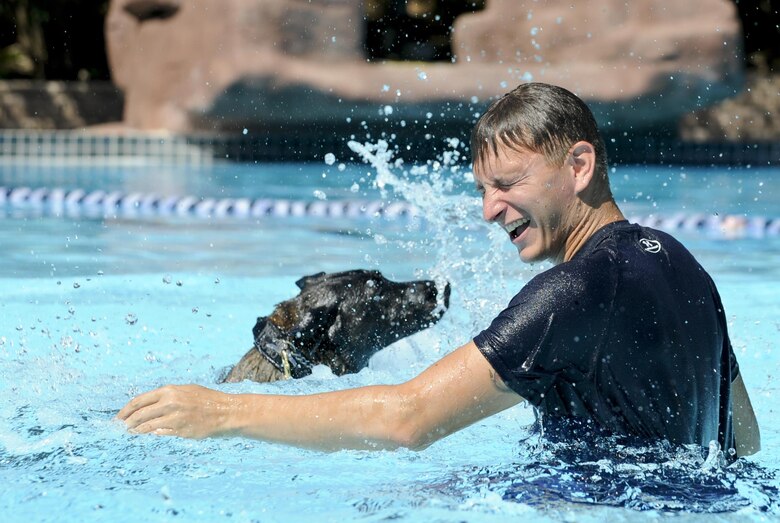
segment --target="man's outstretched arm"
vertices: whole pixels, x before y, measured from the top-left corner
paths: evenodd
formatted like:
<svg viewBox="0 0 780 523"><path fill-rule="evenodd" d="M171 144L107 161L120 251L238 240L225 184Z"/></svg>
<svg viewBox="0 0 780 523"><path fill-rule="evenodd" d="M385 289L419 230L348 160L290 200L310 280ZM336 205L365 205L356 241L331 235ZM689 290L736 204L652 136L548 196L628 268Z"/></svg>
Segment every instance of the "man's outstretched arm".
<svg viewBox="0 0 780 523"><path fill-rule="evenodd" d="M242 394L228 394L195 385L175 386L169 385L141 395L130 401L117 415L132 432L198 438L214 436L241 436L324 450L353 449L424 448L437 440L486 417L517 404L523 399L505 386L472 341L451 353L408 382L397 385L365 387L305 396Z"/></svg>

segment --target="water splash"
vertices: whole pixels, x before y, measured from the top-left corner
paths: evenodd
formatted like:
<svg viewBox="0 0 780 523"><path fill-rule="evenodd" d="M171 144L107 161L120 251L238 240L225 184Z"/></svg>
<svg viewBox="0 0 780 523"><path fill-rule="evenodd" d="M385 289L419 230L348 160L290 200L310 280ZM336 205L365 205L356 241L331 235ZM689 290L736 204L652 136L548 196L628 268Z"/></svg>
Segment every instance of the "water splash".
<svg viewBox="0 0 780 523"><path fill-rule="evenodd" d="M546 510L556 506L566 510L571 503L625 508L642 511L654 510L675 512L716 513L746 510L762 513L776 513L777 480L773 472L744 459L728 465L719 448L702 449L698 446L673 446L665 442L649 445L627 444L613 436L587 440L551 441L536 435L520 443L515 463L457 471L437 481L428 481L416 487L431 494L490 503L514 503ZM446 152L421 164L407 165L397 155L399 149L382 140L376 142L349 142L348 146L375 170L373 182L384 200L403 199L419 208L422 222L408 227L422 227L428 233L421 240L395 242L407 250L422 250L430 255L431 265L424 276L455 282L459 301L452 303L448 319L457 322L458 334L483 328L503 308L506 298L517 292L530 274L520 263L501 228L488 226L480 219L480 201L472 191L473 175L463 163L464 143L450 139ZM466 314L457 315L458 307Z"/></svg>
<svg viewBox="0 0 780 523"><path fill-rule="evenodd" d="M620 436L599 437L563 442L551 442L540 439L537 445L528 445L513 464L473 468L446 476L433 486L434 491L451 496L473 497L475 490L498 494L502 500L547 510L555 508L570 509L571 504L610 507L621 507L633 510L693 513L723 513L748 511L763 514L778 514L777 479L774 472L746 460L740 460L728 465L709 449L694 445L674 446L665 441L642 445L626 444Z"/></svg>
<svg viewBox="0 0 780 523"><path fill-rule="evenodd" d="M424 163L408 166L402 158L395 158L397 151L385 140L361 143L352 140L347 145L375 170L373 182L384 200L401 199L416 205L425 224L411 223L410 228L423 226L428 234L421 240L398 242L404 249L427 252L431 260L431 267L418 276L430 277L438 282L449 281L459 282L458 304L466 313L472 332L486 327L492 319L521 287L524 276L522 267L500 227L489 227L481 218L481 202L473 188L473 175L465 163L465 144L455 137L446 141L447 148L439 156Z"/></svg>

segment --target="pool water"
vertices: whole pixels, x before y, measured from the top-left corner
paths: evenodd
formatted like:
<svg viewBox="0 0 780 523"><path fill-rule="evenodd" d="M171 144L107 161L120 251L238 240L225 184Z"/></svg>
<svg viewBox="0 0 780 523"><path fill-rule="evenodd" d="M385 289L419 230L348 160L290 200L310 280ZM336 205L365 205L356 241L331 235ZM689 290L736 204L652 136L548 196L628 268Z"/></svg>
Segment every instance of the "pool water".
<svg viewBox="0 0 780 523"><path fill-rule="evenodd" d="M189 217L67 218L25 209L7 210L0 221L0 452L0 511L6 521L327 521L400 519L406 521L505 521L511 517L547 521L658 520L778 520L776 475L780 467L780 415L775 411L780 355L776 352L780 319L780 237L675 231L712 275L722 293L734 347L762 429L763 452L725 469L698 449L624 449L609 441L587 446L577 441L562 448L541 441L531 429L534 413L524 404L487 419L420 452L339 452L328 454L242 439L189 440L129 435L112 417L131 396L166 383L198 383L230 392L304 393L407 380L483 328L521 286L545 265L523 266L501 232L483 225L467 169L443 170L432 164L407 169L389 164L387 174L360 163L339 163L328 165L217 165L192 172L157 166L102 168L0 164L0 184L152 192L218 197L411 200L421 208L422 219L329 219L317 218L201 219ZM216 384L216 378L251 346L254 320L298 292L293 282L307 273L374 267L395 280L429 277L449 280L454 288L450 309L436 326L384 349L359 374L337 377L322 367L306 379L268 384ZM780 216L778 170L623 166L611 172L616 198L628 215L687 213Z"/></svg>

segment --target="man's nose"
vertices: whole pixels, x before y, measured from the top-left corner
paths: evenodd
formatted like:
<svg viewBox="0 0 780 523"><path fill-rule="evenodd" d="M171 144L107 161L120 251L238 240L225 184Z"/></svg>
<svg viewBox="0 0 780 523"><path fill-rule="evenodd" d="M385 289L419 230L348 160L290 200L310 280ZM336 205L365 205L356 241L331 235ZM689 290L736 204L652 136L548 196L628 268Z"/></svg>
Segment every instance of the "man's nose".
<svg viewBox="0 0 780 523"><path fill-rule="evenodd" d="M483 219L489 222L493 222L498 220L504 209L504 207L500 199L496 190L487 187L483 196L482 206L483 210Z"/></svg>

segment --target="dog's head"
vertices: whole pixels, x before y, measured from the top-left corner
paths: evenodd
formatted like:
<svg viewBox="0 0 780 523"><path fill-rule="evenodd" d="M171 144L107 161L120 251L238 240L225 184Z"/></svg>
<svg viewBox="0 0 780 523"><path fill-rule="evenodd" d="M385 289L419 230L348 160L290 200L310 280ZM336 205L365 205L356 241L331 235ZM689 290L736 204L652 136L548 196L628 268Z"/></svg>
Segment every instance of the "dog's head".
<svg viewBox="0 0 780 523"><path fill-rule="evenodd" d="M434 281L392 282L377 271L354 270L340 273L320 273L302 278L296 282L301 291L297 297L279 304L273 314L266 319L290 336L290 341L312 362L326 364L337 374L356 372L365 366L372 355L389 344L432 325L440 319L449 304L450 287L447 283L440 297ZM255 333L260 326L259 320Z"/></svg>

